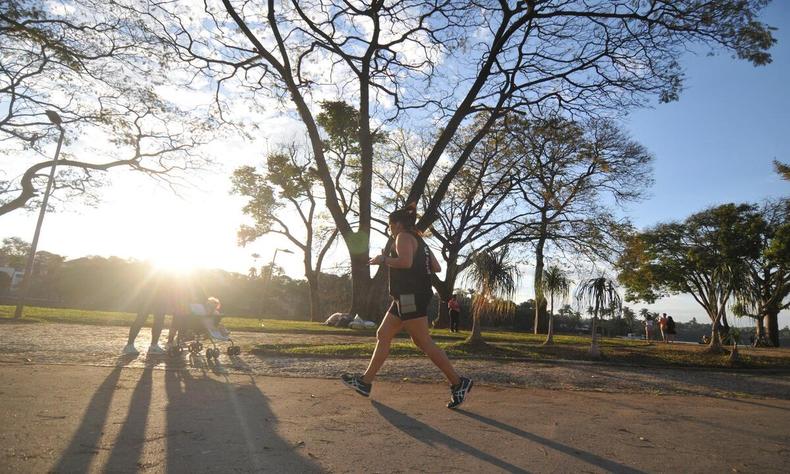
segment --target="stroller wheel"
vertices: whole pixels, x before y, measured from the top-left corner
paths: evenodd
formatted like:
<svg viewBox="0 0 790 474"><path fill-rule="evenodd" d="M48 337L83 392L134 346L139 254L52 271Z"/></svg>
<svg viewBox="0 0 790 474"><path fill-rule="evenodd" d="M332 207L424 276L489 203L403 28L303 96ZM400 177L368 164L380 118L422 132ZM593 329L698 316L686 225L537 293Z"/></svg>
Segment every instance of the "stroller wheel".
<svg viewBox="0 0 790 474"><path fill-rule="evenodd" d="M235 346L234 349L235 355L239 355L241 354L241 350L240 346Z"/></svg>
<svg viewBox="0 0 790 474"><path fill-rule="evenodd" d="M219 357L220 353L219 349L212 349L212 355L215 360L217 360Z"/></svg>
<svg viewBox="0 0 790 474"><path fill-rule="evenodd" d="M226 351L229 356L235 355L235 347L233 346L231 346L227 348L227 351Z"/></svg>

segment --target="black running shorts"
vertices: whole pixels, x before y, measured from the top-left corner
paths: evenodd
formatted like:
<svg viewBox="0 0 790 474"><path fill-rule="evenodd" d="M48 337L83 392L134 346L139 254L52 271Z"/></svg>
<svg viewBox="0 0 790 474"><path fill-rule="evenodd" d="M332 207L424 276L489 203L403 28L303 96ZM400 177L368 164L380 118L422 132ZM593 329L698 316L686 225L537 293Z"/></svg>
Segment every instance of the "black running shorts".
<svg viewBox="0 0 790 474"><path fill-rule="evenodd" d="M427 310L433 296L432 294L402 294L404 295L392 296L393 300L388 312L394 315L403 321L414 319L427 316Z"/></svg>

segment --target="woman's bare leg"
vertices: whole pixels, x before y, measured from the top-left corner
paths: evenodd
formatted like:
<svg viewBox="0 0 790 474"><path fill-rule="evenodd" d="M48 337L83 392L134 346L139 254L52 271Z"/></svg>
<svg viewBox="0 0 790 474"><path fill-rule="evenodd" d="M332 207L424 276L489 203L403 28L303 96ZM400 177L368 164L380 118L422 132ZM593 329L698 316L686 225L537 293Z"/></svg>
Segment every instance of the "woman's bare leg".
<svg viewBox="0 0 790 474"><path fill-rule="evenodd" d="M390 347L392 340L402 328L404 323L397 317L391 313L387 313L377 331L377 342L372 356L367 369L361 379L366 383L371 383L389 355Z"/></svg>
<svg viewBox="0 0 790 474"><path fill-rule="evenodd" d="M429 331L427 317L416 318L402 322L404 327L411 337L413 342L417 345L444 374L451 385L457 385L460 381L460 377L455 370L445 352L436 345L430 336Z"/></svg>

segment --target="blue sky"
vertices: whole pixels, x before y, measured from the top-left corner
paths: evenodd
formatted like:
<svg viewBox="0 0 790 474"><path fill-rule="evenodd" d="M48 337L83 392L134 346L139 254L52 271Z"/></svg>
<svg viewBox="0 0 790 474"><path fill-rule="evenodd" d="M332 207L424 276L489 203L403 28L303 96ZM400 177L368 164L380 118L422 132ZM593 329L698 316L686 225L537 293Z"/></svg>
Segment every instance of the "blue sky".
<svg viewBox="0 0 790 474"><path fill-rule="evenodd" d="M773 63L767 66L756 67L728 56L688 55L683 59L687 77L684 90L678 102L657 105L653 108L636 111L629 118L627 124L634 137L655 154L655 184L646 201L629 207L629 215L640 228L668 220L679 219L710 205L726 202L760 201L765 198L790 194L790 182L780 180L773 170L772 159L790 162L790 2L776 0L765 12L762 20L779 29L775 33L779 43L772 49Z"/></svg>

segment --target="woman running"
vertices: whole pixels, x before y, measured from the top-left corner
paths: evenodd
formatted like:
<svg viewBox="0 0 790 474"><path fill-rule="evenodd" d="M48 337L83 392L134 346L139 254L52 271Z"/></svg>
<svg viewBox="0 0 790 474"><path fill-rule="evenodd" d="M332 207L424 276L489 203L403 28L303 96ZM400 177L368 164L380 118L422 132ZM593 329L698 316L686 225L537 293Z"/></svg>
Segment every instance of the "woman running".
<svg viewBox="0 0 790 474"><path fill-rule="evenodd" d="M473 385L472 380L458 375L445 353L431 339L428 326L427 309L433 295L430 278L432 273L440 271L441 267L421 237L420 233L416 228L416 204L409 204L403 209L397 210L389 215L389 230L395 241L394 251L390 256L380 255L370 260L370 265L385 265L389 267L389 291L392 298L392 302L377 332L377 343L367 369L363 375L345 373L341 377L343 383L354 389L363 396L369 396L374 378L388 356L392 339L404 328L416 344L445 375L451 386L451 400L447 404L447 408L455 408L462 403Z"/></svg>

